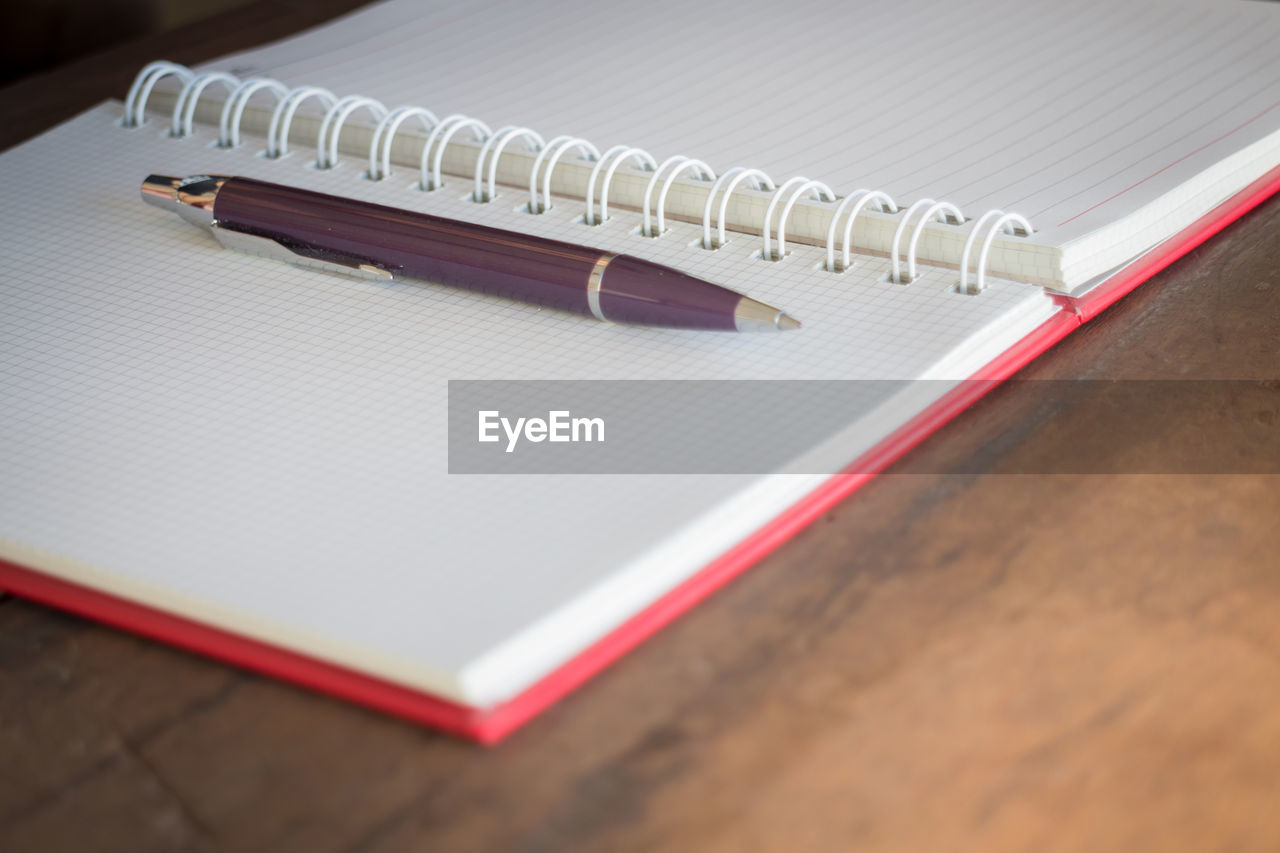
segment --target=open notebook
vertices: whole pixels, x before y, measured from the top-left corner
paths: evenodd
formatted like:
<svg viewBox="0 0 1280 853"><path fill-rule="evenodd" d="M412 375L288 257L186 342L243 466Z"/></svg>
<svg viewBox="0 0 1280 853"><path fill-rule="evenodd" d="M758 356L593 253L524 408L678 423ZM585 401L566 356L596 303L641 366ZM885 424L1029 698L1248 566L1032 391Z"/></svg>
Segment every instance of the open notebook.
<svg viewBox="0 0 1280 853"><path fill-rule="evenodd" d="M1280 8L1255 3L1131 4L970 3L790 4L784 19L771 4L470 4L435 8L396 1L194 71L159 64L144 71L126 103L108 102L0 157L6 286L1 290L0 465L9 483L0 503L0 581L6 588L487 741L504 735L759 556L973 400L987 385L961 380L1003 378L1123 292L1276 189L1280 128ZM626 328L442 287L348 280L228 252L191 227L138 201L143 176L206 172L250 176L639 255L727 285L802 318L805 329L784 335L736 335ZM856 464L852 474L470 476L447 473L447 382L462 379L929 379L864 412L818 449ZM478 160L503 138L492 202L472 201ZM529 173L561 146L540 214L530 212ZM666 187L662 235L643 236L646 192L656 234L656 196L674 167L685 167ZM597 217L609 163L608 221L586 225L588 186ZM732 188L724 175L733 166L757 168Z"/></svg>

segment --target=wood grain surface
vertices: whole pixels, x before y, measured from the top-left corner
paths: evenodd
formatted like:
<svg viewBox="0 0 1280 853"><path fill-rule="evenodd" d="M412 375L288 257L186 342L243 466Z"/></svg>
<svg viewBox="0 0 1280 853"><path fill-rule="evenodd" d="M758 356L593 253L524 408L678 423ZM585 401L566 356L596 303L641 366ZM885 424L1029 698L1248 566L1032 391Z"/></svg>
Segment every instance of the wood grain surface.
<svg viewBox="0 0 1280 853"><path fill-rule="evenodd" d="M1280 850L1280 476L1257 474L1023 474L1072 453L1086 470L1134 472L1187 432L1248 458L1275 457L1280 436L1275 400L1280 371L1280 199L1274 199L1126 298L1022 372L1020 379L1257 379L1267 394L1190 395L1184 409L1110 406L1101 390L1050 400L1003 386L739 579L497 748L486 749L9 597L0 604L0 851L789 850L1257 850ZM135 43L0 91L0 143L7 146L124 89L137 67L158 56L191 63L286 34L353 4L262 2L177 34Z"/></svg>

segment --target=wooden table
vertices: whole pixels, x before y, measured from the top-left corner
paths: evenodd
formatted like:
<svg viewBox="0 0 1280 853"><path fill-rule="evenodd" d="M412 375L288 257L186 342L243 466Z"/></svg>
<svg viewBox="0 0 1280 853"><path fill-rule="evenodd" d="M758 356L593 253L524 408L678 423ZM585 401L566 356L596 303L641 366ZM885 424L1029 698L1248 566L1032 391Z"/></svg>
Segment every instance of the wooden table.
<svg viewBox="0 0 1280 853"><path fill-rule="evenodd" d="M1005 386L992 394L758 566L496 749L487 749L11 598L0 604L0 850L579 850L1272 850L1280 849L1280 477L1265 475L1082 474L1014 475L1076 453L1084 470L1132 471L1123 453L1159 453L1178 428L1214 436L1225 422L1248 425L1221 438L1233 452L1274 455L1280 432L1273 398L1191 395L1180 417L1110 408L1100 394L1075 395L1058 403ZM1273 200L1132 294L1022 372L1023 378L1280 378L1280 199ZM318 8L263 2L179 34L133 44L0 91L0 143L12 144L106 97L119 97L140 65L158 56L191 63L290 32L351 4L335 0ZM1107 436L1137 420L1146 445L1118 451Z"/></svg>

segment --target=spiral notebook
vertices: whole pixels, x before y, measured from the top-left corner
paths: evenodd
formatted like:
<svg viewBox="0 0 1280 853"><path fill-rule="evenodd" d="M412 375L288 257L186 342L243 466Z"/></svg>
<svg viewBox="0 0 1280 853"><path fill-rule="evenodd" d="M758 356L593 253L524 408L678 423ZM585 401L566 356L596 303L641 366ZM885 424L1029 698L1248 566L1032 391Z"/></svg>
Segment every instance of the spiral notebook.
<svg viewBox="0 0 1280 853"><path fill-rule="evenodd" d="M481 740L502 737L751 563L967 405L996 381L1275 190L1280 176L1279 9L1260 3L1006 3L789 4L784 19L768 4L503 3L457 5L381 4L287 40L190 69L160 61L144 68L130 91L0 156L6 285L1 292L0 466L9 482L0 507L0 583L9 590ZM801 317L806 328L786 335L731 335L625 328L434 286L349 280L230 253L180 220L140 204L137 186L147 173L244 175L634 254L725 284ZM922 379L908 395L856 418L826 448L851 464L847 474L451 476L446 458L448 381L462 379Z"/></svg>

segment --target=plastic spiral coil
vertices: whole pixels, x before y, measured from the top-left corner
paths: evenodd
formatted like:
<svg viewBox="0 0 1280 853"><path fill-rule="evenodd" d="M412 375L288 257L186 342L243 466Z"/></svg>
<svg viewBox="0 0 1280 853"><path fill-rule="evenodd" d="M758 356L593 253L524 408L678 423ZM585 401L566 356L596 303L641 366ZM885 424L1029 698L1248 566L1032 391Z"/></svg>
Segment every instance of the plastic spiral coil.
<svg viewBox="0 0 1280 853"><path fill-rule="evenodd" d="M474 167L472 201L487 204L498 197L497 167L504 151L518 141L535 157L529 179L528 213L541 216L554 208L550 183L556 166L572 149L582 165L591 165L581 222L591 227L609 220L608 192L618 170L624 166L647 176L639 235L658 239L665 231L666 199L679 177L711 185L703 208L701 248L713 252L729 242L725 223L730 198L743 185L771 195L762 225L759 259L775 263L787 257L786 228L793 209L803 198L816 205L834 205L827 228L824 269L837 275L851 268L858 218L869 209L901 217L891 238L889 281L905 285L916 279L918 248L926 227L960 228L967 219L955 204L925 197L902 209L886 192L862 188L842 197L823 182L798 176L777 184L762 170L736 166L719 175L704 161L678 154L659 162L646 150L619 144L602 151L587 139L562 134L548 140L528 127L506 125L493 132L485 122L459 113L440 118L427 108L406 105L390 109L375 99L360 95L339 96L319 86L291 87L268 77L242 79L220 71L197 73L180 64L161 60L146 65L136 76L126 96L121 126L134 129L146 123L145 107L156 85L165 77L176 77L182 85L172 110L169 135L176 137L191 135L198 101L215 84L229 92L219 119L218 145L227 149L241 145L240 126L250 100L263 92L276 98L268 127L265 157L280 158L287 155L289 131L298 109L308 100L317 99L326 109L317 132L315 168L328 169L337 165L341 130L355 112L365 110L375 122L368 152L367 178L384 181L391 173L391 149L396 134L412 119L428 134L420 155L418 190L430 192L444 187L443 153L460 133L468 132L481 147ZM990 209L975 221L964 242L955 292L976 295L985 288L990 251L998 233L1025 238L1035 231L1020 214ZM974 270L970 270L973 249L985 227ZM902 245L908 229L912 230L906 246L904 271Z"/></svg>

